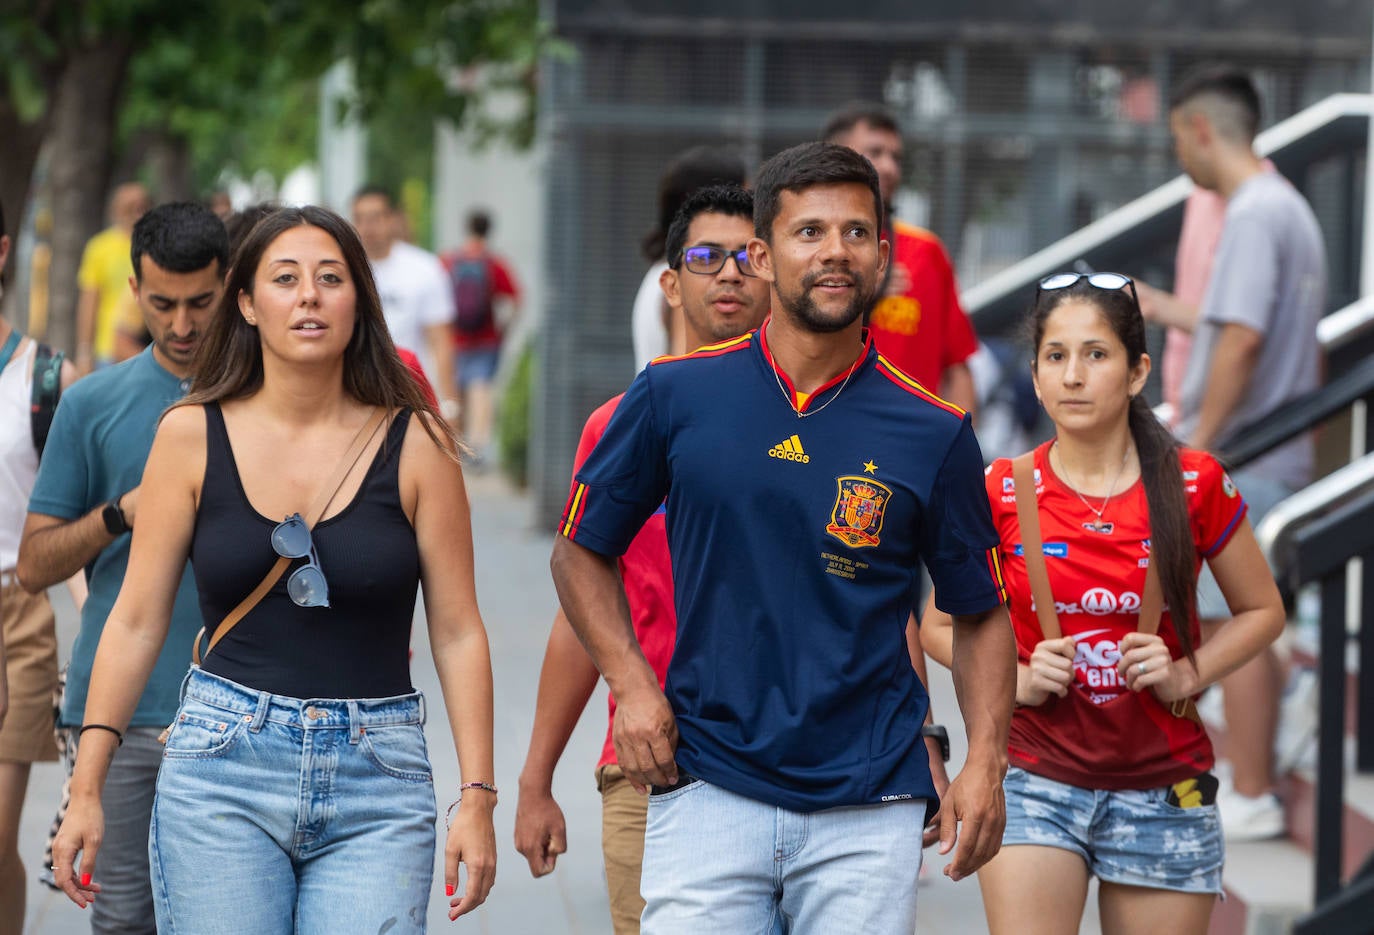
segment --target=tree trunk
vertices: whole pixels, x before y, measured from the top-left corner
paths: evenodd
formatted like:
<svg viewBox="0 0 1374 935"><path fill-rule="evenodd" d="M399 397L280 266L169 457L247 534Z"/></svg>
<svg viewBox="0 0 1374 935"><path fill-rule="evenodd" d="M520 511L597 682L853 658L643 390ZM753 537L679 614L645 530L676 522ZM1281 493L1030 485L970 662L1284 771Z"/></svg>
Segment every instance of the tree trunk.
<svg viewBox="0 0 1374 935"><path fill-rule="evenodd" d="M50 308L47 342L70 352L74 350L76 306L79 290L75 279L84 245L102 227L117 106L131 51L131 44L126 37L109 38L92 47L74 50L58 83L48 138L53 205L52 262L50 270Z"/></svg>
<svg viewBox="0 0 1374 935"><path fill-rule="evenodd" d="M22 121L6 95L0 95L0 139L7 142L0 146L0 203L4 210L4 227L0 234L11 237L11 245L17 242L17 235L23 220L38 154L47 122L41 119L31 124ZM4 276L5 292L0 311L12 317L24 297L17 295L11 284L16 283L16 271L10 268ZM11 254L11 266L15 257Z"/></svg>
<svg viewBox="0 0 1374 935"><path fill-rule="evenodd" d="M150 138L145 157L145 164L148 170L154 203L195 200L196 196L192 175L189 147L185 139L173 136L164 132L158 132Z"/></svg>

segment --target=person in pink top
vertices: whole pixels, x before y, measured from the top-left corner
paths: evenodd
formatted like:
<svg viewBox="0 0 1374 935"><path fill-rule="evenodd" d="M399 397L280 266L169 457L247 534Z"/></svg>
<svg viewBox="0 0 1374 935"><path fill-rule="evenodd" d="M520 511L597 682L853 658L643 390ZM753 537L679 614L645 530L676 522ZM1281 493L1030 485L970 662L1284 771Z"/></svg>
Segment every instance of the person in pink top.
<svg viewBox="0 0 1374 935"><path fill-rule="evenodd" d="M713 186L698 191L687 199L667 232L667 267L659 282L670 308L685 321L685 345L673 349L677 354L736 338L760 326L769 308L769 286L750 267L743 247L753 235L753 195L735 186ZM599 673L560 609L554 620L541 673L535 719L526 762L520 778L515 833L516 847L527 859L534 877L549 874L566 848L565 821L551 791L553 770L596 684ZM595 775L603 803L603 853L615 935L636 935L644 904L639 887L648 799L635 791L618 765L609 727ZM676 611L664 511L661 507L644 525L619 563L638 643L662 685L676 640ZM587 421L576 456L574 474L591 453L621 399L619 395L597 409ZM611 724L615 716L615 699L609 701Z"/></svg>

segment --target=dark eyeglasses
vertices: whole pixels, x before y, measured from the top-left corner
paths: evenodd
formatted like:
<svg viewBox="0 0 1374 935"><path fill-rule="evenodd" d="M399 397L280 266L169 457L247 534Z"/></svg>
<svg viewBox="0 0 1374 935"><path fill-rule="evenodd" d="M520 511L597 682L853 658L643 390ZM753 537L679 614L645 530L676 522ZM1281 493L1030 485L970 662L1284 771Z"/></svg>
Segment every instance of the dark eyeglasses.
<svg viewBox="0 0 1374 935"><path fill-rule="evenodd" d="M1115 292L1129 287L1129 291L1138 308L1139 302L1134 282L1131 278L1119 273L1109 272L1080 273L1075 272L1061 272L1046 277L1039 282L1037 291L1053 291L1072 287L1085 278L1090 285L1102 290Z"/></svg>
<svg viewBox="0 0 1374 935"><path fill-rule="evenodd" d="M308 556L310 561L292 573L287 582L288 593L293 603L303 607L329 607L328 586L314 547L310 529L299 513L293 513L275 527L270 538L273 549L280 556L294 559Z"/></svg>
<svg viewBox="0 0 1374 935"><path fill-rule="evenodd" d="M691 272L703 275L715 275L723 269L727 257L733 257L740 273L745 276L753 277L757 275L750 264L746 248L741 248L734 251L728 251L718 247L701 245L689 247L683 251L681 263L684 268Z"/></svg>

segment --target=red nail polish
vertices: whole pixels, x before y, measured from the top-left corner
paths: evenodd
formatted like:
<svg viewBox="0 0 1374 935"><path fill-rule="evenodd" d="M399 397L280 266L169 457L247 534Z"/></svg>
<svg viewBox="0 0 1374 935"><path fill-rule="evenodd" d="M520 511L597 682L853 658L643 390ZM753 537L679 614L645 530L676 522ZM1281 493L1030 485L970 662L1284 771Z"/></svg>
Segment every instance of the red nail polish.
<svg viewBox="0 0 1374 935"><path fill-rule="evenodd" d="M83 873L81 877L81 885L84 887L89 887L91 882L91 873Z"/></svg>
<svg viewBox="0 0 1374 935"><path fill-rule="evenodd" d="M445 886L445 892L446 896L451 897L455 894L455 885L446 883Z"/></svg>

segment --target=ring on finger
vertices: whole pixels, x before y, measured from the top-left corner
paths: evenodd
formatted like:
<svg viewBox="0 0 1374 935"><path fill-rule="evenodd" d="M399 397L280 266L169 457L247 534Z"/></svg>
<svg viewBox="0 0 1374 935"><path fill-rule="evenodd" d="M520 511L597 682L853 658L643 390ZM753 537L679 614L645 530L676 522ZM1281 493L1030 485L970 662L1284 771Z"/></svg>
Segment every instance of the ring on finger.
<svg viewBox="0 0 1374 935"><path fill-rule="evenodd" d="M1137 664L1137 670L1139 674L1145 674L1148 670L1148 665L1146 661L1142 661Z"/></svg>

